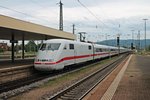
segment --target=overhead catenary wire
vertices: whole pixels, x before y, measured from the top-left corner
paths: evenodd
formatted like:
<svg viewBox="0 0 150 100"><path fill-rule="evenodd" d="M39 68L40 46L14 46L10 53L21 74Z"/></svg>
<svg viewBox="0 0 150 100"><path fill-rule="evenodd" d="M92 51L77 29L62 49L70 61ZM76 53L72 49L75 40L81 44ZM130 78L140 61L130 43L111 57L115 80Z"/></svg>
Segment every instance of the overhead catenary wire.
<svg viewBox="0 0 150 100"><path fill-rule="evenodd" d="M31 0L29 1L36 5L40 7L40 8L44 8L45 10L45 5L43 5L34 0ZM72 29L73 28L65 25L63 25L64 29L66 29L68 30L65 30L69 32L68 28L69 30L70 28L70 33ZM51 10L52 13L57 14L56 12L52 11ZM71 25L69 26L71 26L73 22L67 21L71 23ZM57 4L58 4L58 3L57 2Z"/></svg>
<svg viewBox="0 0 150 100"><path fill-rule="evenodd" d="M49 20L43 19L29 14L22 12L19 11L14 9L10 8L0 5L0 8L3 8L11 11L16 12L25 16L33 18L38 19L45 21L49 23L51 23ZM55 22L55 24L56 24L56 23Z"/></svg>
<svg viewBox="0 0 150 100"><path fill-rule="evenodd" d="M106 26L104 26L109 28L109 26L104 23L102 20L99 19L97 16L87 7L84 4L80 2L80 0L77 0L80 3L81 6L83 6L84 8L87 9L88 12L89 12L91 15L94 16L99 22ZM118 28L115 28L116 30L120 30ZM113 28L114 29L114 28Z"/></svg>
<svg viewBox="0 0 150 100"><path fill-rule="evenodd" d="M11 11L16 12L25 16L26 16L37 19L44 20L47 22L52 23L50 21L40 18L34 16L20 11L10 8L3 6L0 5L0 8L3 8ZM55 22L55 24L56 24L56 23Z"/></svg>
<svg viewBox="0 0 150 100"><path fill-rule="evenodd" d="M98 18L93 12L82 3L78 0L78 1L83 7L87 9L89 13L97 19L97 20L106 26L108 25L105 25L105 23Z"/></svg>
<svg viewBox="0 0 150 100"><path fill-rule="evenodd" d="M50 22L49 20L46 20L42 18L37 17L20 11L10 8L4 6L0 6L1 8L7 9L17 13L16 12L26 16L31 17L31 18L40 19L40 20L45 20L46 22L48 22L48 23L52 23L52 22ZM86 8L91 12L91 14L97 18L97 20L100 20L98 21L99 22L103 23L105 26L110 27L106 25L103 21L98 18L90 9L87 8L85 5ZM44 8L44 5L42 5L41 4L34 0L31 0L31 3L33 1L33 3L41 7L41 8ZM71 27L68 27L68 28L71 28ZM54 23L57 24L57 23ZM70 25L71 26L72 24ZM67 26L64 26L67 27ZM79 0L78 1L79 1ZM36 2L36 3L35 2ZM71 23L72 23L72 22ZM86 24L85 25L86 25ZM94 25L93 25L94 26ZM96 26L96 25L95 25ZM78 27L78 26L77 27Z"/></svg>
<svg viewBox="0 0 150 100"><path fill-rule="evenodd" d="M44 8L45 10L45 6L41 4L34 0L31 0L29 1L35 5L39 6L40 8ZM70 27L71 29L73 28L65 25L64 28L66 28L68 30ZM66 21L69 22L71 25L70 26L75 22L72 22L68 20ZM52 13L57 14L55 12ZM74 2L74 4L75 4L75 3ZM51 12L52 12L52 11L51 10ZM64 13L65 13L65 12L64 11ZM64 20L65 20L65 19L64 18ZM85 25L86 25L86 24L85 23ZM92 28L93 28L93 27L92 26Z"/></svg>
<svg viewBox="0 0 150 100"><path fill-rule="evenodd" d="M39 7L42 7L40 8L45 9L46 6L37 2L38 1L32 0L28 0ZM56 14L56 12L52 11L51 10L52 13Z"/></svg>
<svg viewBox="0 0 150 100"><path fill-rule="evenodd" d="M5 9L19 13L24 15L27 16L34 17L30 15L16 10L3 6L0 5L0 7Z"/></svg>
<svg viewBox="0 0 150 100"><path fill-rule="evenodd" d="M77 0L81 6L85 8L92 16L96 18L96 21L97 19L101 26L101 22L103 24L106 30L113 30L114 31L115 30L119 32L120 34L120 28L118 27L113 27L106 25L103 21L98 18L100 17L98 17L87 7L82 3L79 1L81 0ZM96 27L97 28L98 28L97 24ZM119 25L120 25L120 24L119 23ZM103 31L103 28L102 29ZM105 34L106 34L106 33L105 32Z"/></svg>

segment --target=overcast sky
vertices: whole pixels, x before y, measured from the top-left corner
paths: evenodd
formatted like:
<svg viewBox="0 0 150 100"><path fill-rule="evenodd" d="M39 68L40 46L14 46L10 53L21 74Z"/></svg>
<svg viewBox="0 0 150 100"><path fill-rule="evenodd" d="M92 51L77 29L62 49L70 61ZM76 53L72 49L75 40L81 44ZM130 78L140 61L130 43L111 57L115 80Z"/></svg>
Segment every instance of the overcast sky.
<svg viewBox="0 0 150 100"><path fill-rule="evenodd" d="M149 19L147 22L147 38L150 38L150 4L150 0L80 0L80 1L83 5L81 5L78 0L62 0L63 6L64 31L71 32L72 32L72 24L75 24L76 31L75 29L76 34L79 32L87 32L87 40L94 41L98 41L105 40L106 38L106 33L107 35L107 39L112 39L116 38L116 36L119 32L121 35L121 39L130 39L132 38L131 34L131 30L135 30L134 33L134 38L137 38L137 33L139 29L141 32L141 38L144 38L144 22L142 19L146 18ZM0 14L10 16L19 19L27 21L58 29L59 21L59 0L0 0ZM86 6L86 8L82 6Z"/></svg>

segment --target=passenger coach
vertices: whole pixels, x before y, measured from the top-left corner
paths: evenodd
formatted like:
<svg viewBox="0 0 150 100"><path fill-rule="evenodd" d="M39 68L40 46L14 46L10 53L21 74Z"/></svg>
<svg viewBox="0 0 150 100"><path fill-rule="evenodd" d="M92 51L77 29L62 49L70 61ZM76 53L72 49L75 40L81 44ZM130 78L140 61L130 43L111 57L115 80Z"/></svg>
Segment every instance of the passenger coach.
<svg viewBox="0 0 150 100"><path fill-rule="evenodd" d="M114 55L118 54L117 48L116 47L112 47L108 46L95 44L82 42L73 41L69 40L61 39L51 39L53 40L48 40L42 44L39 50L38 51L36 58L34 62L34 65L35 69L43 71L58 70L63 69L65 65L66 66L74 64L76 64L92 60L99 59L103 57L111 56Z"/></svg>

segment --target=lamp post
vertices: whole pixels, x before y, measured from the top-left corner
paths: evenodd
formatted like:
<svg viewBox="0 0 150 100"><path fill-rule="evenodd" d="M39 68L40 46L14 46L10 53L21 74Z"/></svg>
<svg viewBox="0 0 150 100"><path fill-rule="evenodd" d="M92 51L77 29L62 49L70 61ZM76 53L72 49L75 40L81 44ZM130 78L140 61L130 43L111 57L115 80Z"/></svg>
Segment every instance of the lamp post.
<svg viewBox="0 0 150 100"><path fill-rule="evenodd" d="M127 48L131 47L130 46L129 47L130 43L128 40L130 39L130 34L127 34Z"/></svg>
<svg viewBox="0 0 150 100"><path fill-rule="evenodd" d="M138 36L137 34L138 44L138 50L139 52L141 48L140 47L140 30L138 30Z"/></svg>
<svg viewBox="0 0 150 100"><path fill-rule="evenodd" d="M118 56L120 53L120 34L118 34L117 36L117 40L118 52Z"/></svg>
<svg viewBox="0 0 150 100"><path fill-rule="evenodd" d="M106 32L105 36L106 40L105 38L106 44L104 45L110 45L108 42L109 38L110 34L109 36Z"/></svg>
<svg viewBox="0 0 150 100"><path fill-rule="evenodd" d="M145 22L145 52L146 50L146 21L149 19L143 19Z"/></svg>
<svg viewBox="0 0 150 100"><path fill-rule="evenodd" d="M130 30L132 31L132 38L131 49L133 49L134 45L134 30Z"/></svg>
<svg viewBox="0 0 150 100"><path fill-rule="evenodd" d="M132 42L134 45L134 30L130 30L132 31Z"/></svg>

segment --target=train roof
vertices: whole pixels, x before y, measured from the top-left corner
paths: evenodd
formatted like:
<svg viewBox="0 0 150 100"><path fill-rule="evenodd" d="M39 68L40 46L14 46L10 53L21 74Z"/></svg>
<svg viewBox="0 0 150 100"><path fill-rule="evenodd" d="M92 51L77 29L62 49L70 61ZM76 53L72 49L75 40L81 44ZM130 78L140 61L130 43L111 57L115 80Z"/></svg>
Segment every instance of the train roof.
<svg viewBox="0 0 150 100"><path fill-rule="evenodd" d="M73 40L59 39L49 39L51 40L47 40L42 43L69 43L67 42L75 44L79 44L92 45L92 43L82 42L81 42L74 40L73 42ZM98 44L94 44L94 46L104 48L114 49L118 49L118 47L110 46ZM120 49L124 49L126 48L120 47Z"/></svg>
<svg viewBox="0 0 150 100"><path fill-rule="evenodd" d="M73 40L75 41L71 40L61 39L52 39L50 40L44 41L44 43L50 43L54 42L59 43L67 43L80 44L84 44L91 45L89 44L93 45L91 43L81 42L77 41Z"/></svg>
<svg viewBox="0 0 150 100"><path fill-rule="evenodd" d="M97 46L104 48L114 49L118 49L118 47L105 45L97 44L94 45Z"/></svg>

